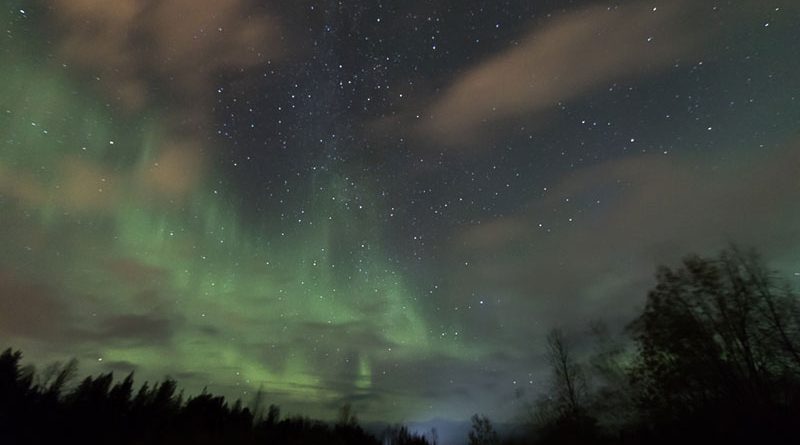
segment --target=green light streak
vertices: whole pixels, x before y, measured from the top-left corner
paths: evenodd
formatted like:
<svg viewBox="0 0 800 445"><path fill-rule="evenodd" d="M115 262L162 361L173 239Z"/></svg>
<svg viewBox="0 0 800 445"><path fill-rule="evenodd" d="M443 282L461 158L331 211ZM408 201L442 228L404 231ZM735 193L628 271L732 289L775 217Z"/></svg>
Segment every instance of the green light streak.
<svg viewBox="0 0 800 445"><path fill-rule="evenodd" d="M111 111L56 63L26 60L31 49L6 42L0 49L10 62L0 67L0 133L0 205L3 252L0 267L34 283L46 280L61 293L58 298L71 299L72 323L92 330L104 319L126 314L165 318L175 332L161 341L126 340L78 343L68 353L103 359L83 363L87 372L103 369L103 363L128 362L142 367L144 378L155 379L166 373L185 372L197 375L180 380L191 392L207 385L237 397L263 385L288 405L313 402L321 406L351 394L373 391L376 361L401 360L435 353L448 355L465 353L456 340L431 342L426 320L413 303L413 291L388 260L382 248L378 203L360 200L363 209L356 209L352 181L333 175L313 179L323 186L304 213L307 223L285 237L278 228L244 224L229 199L236 191L219 187L213 170L182 198L167 202L142 178L158 157L167 136L157 110L129 117ZM416 401L396 409L412 413Z"/></svg>

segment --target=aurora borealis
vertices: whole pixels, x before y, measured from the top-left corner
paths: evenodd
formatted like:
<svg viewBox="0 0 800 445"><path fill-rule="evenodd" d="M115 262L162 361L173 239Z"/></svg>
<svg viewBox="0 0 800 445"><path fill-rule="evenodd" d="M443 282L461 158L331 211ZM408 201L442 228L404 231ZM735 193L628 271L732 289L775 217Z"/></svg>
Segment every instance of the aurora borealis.
<svg viewBox="0 0 800 445"><path fill-rule="evenodd" d="M656 265L675 261L687 252L712 253L732 240L757 247L773 266L800 286L800 73L800 8L795 1L427 1L423 2L191 0L14 0L3 3L0 53L0 338L38 364L78 357L83 372L135 370L140 380L173 376L191 393L204 389L247 401L258 388L286 411L328 417L347 401L367 420L463 419L478 411L508 419L545 384L544 336L555 325L579 333L597 318L619 328L642 303Z"/></svg>

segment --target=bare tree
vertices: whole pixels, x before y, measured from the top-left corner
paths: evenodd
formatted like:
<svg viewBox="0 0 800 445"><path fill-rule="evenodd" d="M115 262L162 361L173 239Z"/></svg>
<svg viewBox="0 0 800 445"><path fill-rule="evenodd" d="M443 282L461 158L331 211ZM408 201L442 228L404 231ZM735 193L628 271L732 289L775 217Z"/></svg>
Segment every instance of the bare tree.
<svg viewBox="0 0 800 445"><path fill-rule="evenodd" d="M337 425L342 426L354 426L358 424L358 421L356 416L355 411L350 403L346 403L340 407L337 421Z"/></svg>
<svg viewBox="0 0 800 445"><path fill-rule="evenodd" d="M656 409L664 419L685 416L688 410L697 409L710 410L712 406L722 409L749 409L756 406L765 413L791 402L787 400L787 382L795 380L800 373L800 321L797 298L774 278L756 255L733 246L713 258L687 257L679 268L660 268L657 277L658 284L649 294L644 312L630 326L638 346L640 362L632 376L642 388L642 409Z"/></svg>
<svg viewBox="0 0 800 445"><path fill-rule="evenodd" d="M499 438L491 422L487 416L475 414L471 417L472 426L468 435L469 445L495 445L499 443Z"/></svg>
<svg viewBox="0 0 800 445"><path fill-rule="evenodd" d="M569 417L577 418L584 411L584 404L587 392L586 378L581 366L575 361L565 341L562 331L554 328L547 337L548 357L554 377L555 402L560 413Z"/></svg>

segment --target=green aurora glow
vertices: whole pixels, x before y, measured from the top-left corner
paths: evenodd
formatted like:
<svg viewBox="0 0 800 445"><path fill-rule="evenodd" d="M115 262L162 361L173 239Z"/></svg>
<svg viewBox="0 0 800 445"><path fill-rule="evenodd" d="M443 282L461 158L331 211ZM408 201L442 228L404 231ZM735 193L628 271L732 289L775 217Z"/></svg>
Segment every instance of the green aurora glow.
<svg viewBox="0 0 800 445"><path fill-rule="evenodd" d="M312 204L303 211L308 225L293 233L283 233L264 224L244 224L229 199L233 191L221 187L212 170L187 196L166 200L140 178L155 163L154 154L164 137L157 109L134 116L116 116L84 86L77 84L52 63L29 61L30 47L1 48L13 61L0 67L0 97L5 97L0 132L5 136L0 151L4 198L1 203L4 256L1 263L19 279L26 278L57 291L59 300L69 301L71 324L101 331L101 320L120 314L150 318L169 324L175 335L164 342L114 341L104 344L97 340L59 354L78 354L86 372L100 371L105 363L134 364L146 371L145 378L157 378L178 369L193 377L180 382L193 392L207 385L210 390L246 399L259 386L289 407L311 414L328 415L327 407L353 396L371 394L375 381L391 377L391 363L432 353L477 358L479 353L462 347L457 337L432 342L426 320L412 304L417 299L405 279L385 258L377 216L379 203L362 201L357 217L343 209L351 204L353 189L364 186L332 174L320 175L313 196L300 198ZM392 394L403 405L393 408L393 415L413 413L416 401Z"/></svg>
<svg viewBox="0 0 800 445"><path fill-rule="evenodd" d="M673 264L686 253L712 254L731 240L756 247L795 286L800 278L799 77L797 1L745 1L709 8L701 2L619 2L619 8L598 7L597 2L485 2L478 14L473 1L399 2L390 9L380 2L328 2L332 7L309 8L307 3L228 0L11 1L0 15L0 225L0 347L20 348L35 365L78 357L82 374L114 371L118 377L135 369L137 383L173 376L190 395L203 389L247 402L259 388L286 412L328 418L349 401L362 420L400 421L445 418L462 420L479 411L499 420L511 419L548 384L543 339L553 326L578 335L596 318L620 329L642 304L657 264ZM185 14L189 3L201 13Z"/></svg>

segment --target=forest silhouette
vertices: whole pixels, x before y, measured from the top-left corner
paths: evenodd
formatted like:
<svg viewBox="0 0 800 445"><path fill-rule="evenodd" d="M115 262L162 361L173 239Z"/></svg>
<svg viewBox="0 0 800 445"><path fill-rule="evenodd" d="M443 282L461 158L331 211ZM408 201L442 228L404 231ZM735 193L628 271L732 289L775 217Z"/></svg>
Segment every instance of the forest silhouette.
<svg viewBox="0 0 800 445"><path fill-rule="evenodd" d="M552 380L547 392L529 404L515 433L500 436L486 415L472 416L472 429L463 441L471 445L518 444L556 444L779 443L795 443L800 417L800 304L789 284L768 270L756 253L732 246L714 257L688 256L678 268L659 267L655 287L648 293L643 310L627 327L623 336L613 336L602 323L591 324L591 348L569 340L575 336L554 328L546 340ZM325 422L296 416L282 419L277 405L264 406L260 396L246 407L239 401L232 402L206 392L185 398L172 378L134 388L133 373L118 381L112 373L87 377L73 386L77 361L52 365L40 371L21 365L22 352L8 349L0 355L0 444L78 443L83 444L430 444L437 439L410 433L408 428L398 425L377 433L365 431L349 405L343 406L335 422Z"/></svg>

